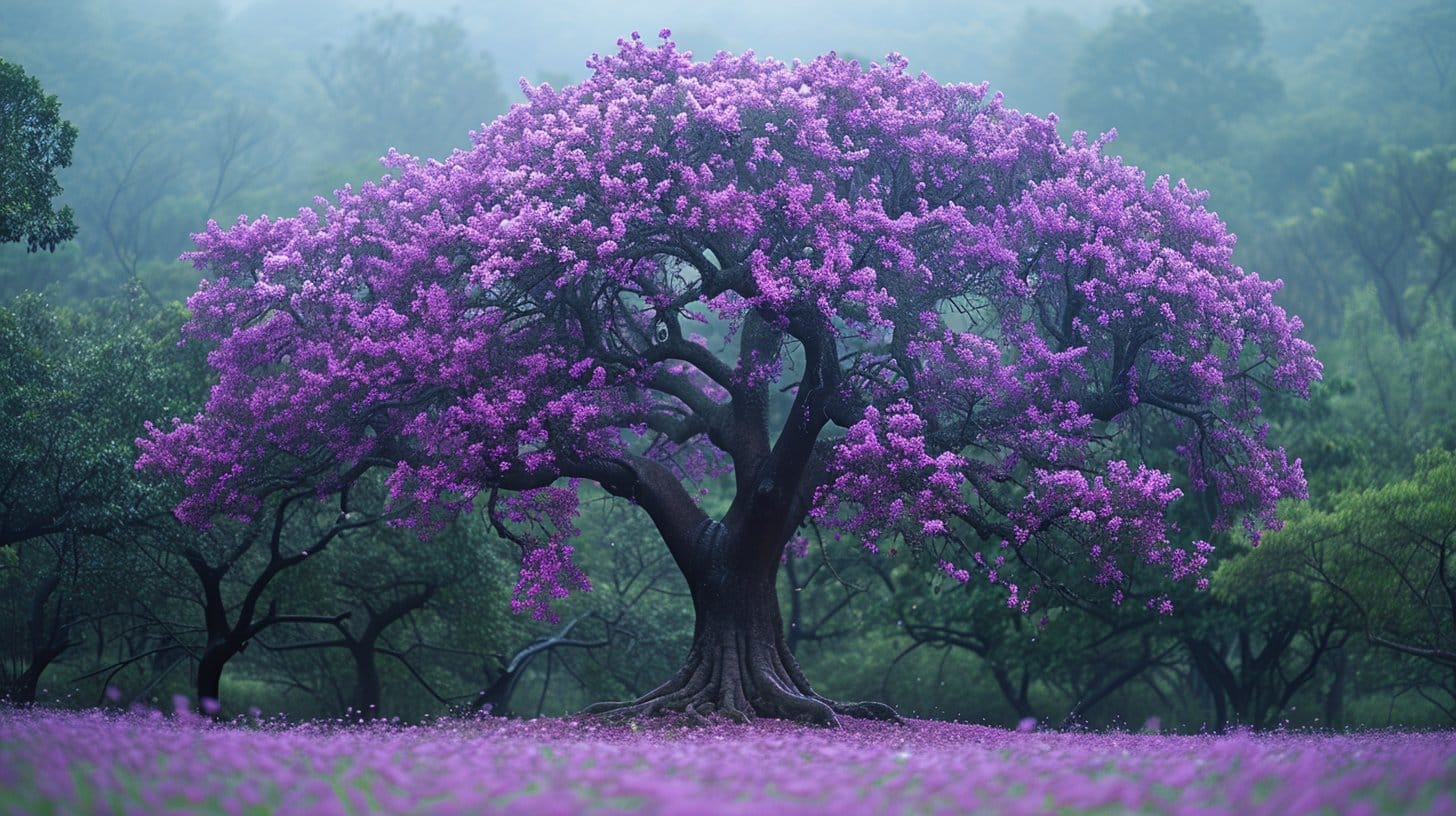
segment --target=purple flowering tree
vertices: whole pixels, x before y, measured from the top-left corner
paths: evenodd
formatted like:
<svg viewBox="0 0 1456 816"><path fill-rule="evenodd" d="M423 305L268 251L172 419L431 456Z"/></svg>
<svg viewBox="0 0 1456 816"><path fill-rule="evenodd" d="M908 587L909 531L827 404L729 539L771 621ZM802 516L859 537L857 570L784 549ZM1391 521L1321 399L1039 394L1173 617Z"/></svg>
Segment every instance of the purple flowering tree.
<svg viewBox="0 0 1456 816"><path fill-rule="evenodd" d="M679 674L637 700L597 708L620 718L672 711L836 724L836 714L894 717L886 705L833 702L815 693L786 646L774 583L785 550L809 522L836 529L867 547L916 548L951 576L1000 585L1009 607L1030 610L1036 593L1097 588L1121 603L1132 565L1150 565L1171 580L1200 581L1210 546L1178 540L1164 513L1180 493L1171 474L1140 461L1138 441L1153 422L1178 433L1179 479L1218 498L1220 525L1240 520L1252 535L1276 525L1275 501L1305 491L1300 466L1267 442L1258 399L1269 388L1304 393L1321 371L1296 319L1272 302L1277 287L1232 263L1233 237L1187 186L1146 178L1080 135L1064 144L1050 121L1012 111L982 86L940 85L893 56L869 69L831 54L802 65L723 54L699 63L667 41L654 49L635 36L612 55L592 57L592 78L566 89L522 86L527 100L473 135L473 149L436 162L389 154L393 174L288 217L208 225L188 257L210 276L191 299L185 338L210 344L219 380L202 412L142 438L139 467L178 475L190 491L175 512L191 523L257 514L261 495L307 482L326 496L372 465L386 469L392 497L424 536L453 514L478 506L524 553L513 606L549 619L551 602L590 585L571 557L578 491L589 483L646 511L691 588L696 618L693 646ZM720 518L700 506L706 484L731 472L732 499Z"/></svg>

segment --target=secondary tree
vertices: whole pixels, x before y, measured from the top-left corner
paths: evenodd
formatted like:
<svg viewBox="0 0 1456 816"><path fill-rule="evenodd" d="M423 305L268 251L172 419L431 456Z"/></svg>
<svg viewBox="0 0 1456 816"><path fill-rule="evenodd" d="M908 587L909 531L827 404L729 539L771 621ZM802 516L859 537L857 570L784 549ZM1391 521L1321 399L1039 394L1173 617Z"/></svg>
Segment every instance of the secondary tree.
<svg viewBox="0 0 1456 816"><path fill-rule="evenodd" d="M54 176L56 171L69 166L77 130L71 123L60 118L60 105L56 97L46 95L37 79L28 75L20 66L0 59L0 243L26 241L28 252L43 248L53 251L59 243L74 237L76 229L70 207L51 210L51 200L63 191Z"/></svg>
<svg viewBox="0 0 1456 816"><path fill-rule="evenodd" d="M1116 9L1107 24L1085 41L1068 74L1065 111L1077 122L1110 122L1145 155L1205 158L1226 154L1238 119L1276 109L1283 94L1282 84L1264 50L1264 30L1257 7L1245 0L1146 0L1140 4Z"/></svg>
<svg viewBox="0 0 1456 816"><path fill-rule="evenodd" d="M635 36L612 55L592 58L592 78L566 89L523 86L527 101L473 134L473 148L438 162L388 155L394 174L288 217L208 225L189 258L210 276L189 301L188 341L212 344L218 383L195 418L148 431L138 466L183 477L190 493L176 511L187 522L257 514L262 495L307 483L326 496L371 465L388 469L392 496L424 536L451 514L479 506L523 552L514 608L549 618L551 601L590 585L571 557L577 488L589 481L646 511L691 588L696 616L693 645L679 674L636 700L603 707L620 718L667 711L836 723L836 713L894 716L884 705L836 703L815 693L785 644L774 582L786 546L807 523L831 527L871 548L921 551L935 569L1000 585L1010 606L1030 610L1042 591L1172 606L1166 597L1138 595L1128 569L1149 563L1168 580L1198 580L1210 545L1173 534L1164 511L1181 494L1172 474L1139 461L1152 430L1177 432L1178 479L1216 495L1220 525L1241 519L1251 535L1276 524L1275 501L1304 492L1301 467L1267 442L1257 400L1269 388L1304 393L1320 370L1294 319L1271 300L1278 287L1232 263L1233 236L1183 183L1154 182L1080 135L1065 145L1050 121L1012 111L982 86L940 85L895 57L867 67L829 55L801 65L723 54L699 63L668 41L652 49ZM714 518L699 497L731 472L732 501Z"/></svg>

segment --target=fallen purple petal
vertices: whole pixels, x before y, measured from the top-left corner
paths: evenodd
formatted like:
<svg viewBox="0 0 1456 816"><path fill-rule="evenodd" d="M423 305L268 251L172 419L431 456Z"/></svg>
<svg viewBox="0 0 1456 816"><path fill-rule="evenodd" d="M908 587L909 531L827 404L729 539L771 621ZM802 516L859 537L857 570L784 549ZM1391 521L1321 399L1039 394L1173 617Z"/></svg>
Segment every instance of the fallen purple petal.
<svg viewBox="0 0 1456 816"><path fill-rule="evenodd" d="M8 813L469 813L505 811L541 814L607 812L736 814L1054 812L1291 814L1298 813L1451 813L1456 805L1456 732L1316 734L1293 733L1172 736L1154 734L1017 732L980 726L913 720L905 726L846 719L842 729L811 729L780 722L686 728L654 722L638 727L608 727L577 720L444 720L421 726L302 724L212 724L198 717L156 718L114 713L0 709L0 802Z"/></svg>

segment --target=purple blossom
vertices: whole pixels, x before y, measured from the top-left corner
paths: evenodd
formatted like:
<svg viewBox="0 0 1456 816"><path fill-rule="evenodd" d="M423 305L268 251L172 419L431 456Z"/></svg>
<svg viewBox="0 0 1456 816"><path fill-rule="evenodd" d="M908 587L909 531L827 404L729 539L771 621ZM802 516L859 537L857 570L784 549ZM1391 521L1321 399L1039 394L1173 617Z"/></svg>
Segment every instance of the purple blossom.
<svg viewBox="0 0 1456 816"><path fill-rule="evenodd" d="M435 162L390 153L381 180L341 190L292 216L207 224L187 258L208 276L190 300L185 340L209 344L218 382L194 418L148 426L137 467L177 477L187 490L176 515L192 524L257 514L262 493L300 473L326 494L359 467L385 467L396 512L425 535L483 495L525 490L526 505L499 504L523 551L514 607L548 618L550 601L590 585L571 560L572 504L542 488L587 478L636 501L625 484L656 462L689 487L730 470L740 475L765 466L769 442L735 447L724 440L767 392L784 390L802 407L778 435L809 435L811 517L865 543L928 547L994 574L1014 608L1027 609L1037 590L1014 560L982 567L980 549L998 541L1027 559L1040 548L1079 550L1088 581L1116 592L1137 563L1203 585L1206 544L1179 542L1166 517L1184 484L1217 492L1219 527L1242 523L1252 539L1277 525L1277 501L1305 495L1301 465L1269 442L1258 404L1266 384L1304 396L1321 371L1298 321L1273 302L1279 287L1233 263L1234 237L1187 184L1145 174L1104 153L1105 139L1060 139L1054 122L1008 109L986 86L940 85L895 54L868 69L832 55L794 64L723 52L702 63L675 48L665 28L655 48L634 34L614 53L590 58L591 78L568 88L522 86L526 101L472 135L474 148ZM1119 441L1149 423L1181 431L1177 474L1122 460ZM814 372L822 387L801 392L808 349L834 363ZM712 327L722 342L683 335L684 322Z"/></svg>
<svg viewBox="0 0 1456 816"><path fill-rule="evenodd" d="M852 720L838 731L812 730L776 722L685 729L665 724L636 731L571 720L447 720L425 726L258 723L215 725L196 715L170 718L0 708L0 789L12 812L227 813L433 813L494 812L568 813L622 810L716 814L778 813L1075 812L1240 814L1343 813L1447 813L1456 807L1456 739L1450 731L1321 735L1297 733L1206 735L1056 733L1042 730L1029 718L1015 730L911 720L906 727Z"/></svg>

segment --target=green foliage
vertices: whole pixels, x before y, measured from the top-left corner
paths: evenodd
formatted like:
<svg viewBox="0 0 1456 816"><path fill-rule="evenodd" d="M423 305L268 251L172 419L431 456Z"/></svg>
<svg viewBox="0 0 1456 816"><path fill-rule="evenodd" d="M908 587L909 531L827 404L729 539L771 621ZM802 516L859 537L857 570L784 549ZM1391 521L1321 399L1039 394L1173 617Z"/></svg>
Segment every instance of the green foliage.
<svg viewBox="0 0 1456 816"><path fill-rule="evenodd" d="M1334 401L1335 420L1359 437L1366 457L1386 475L1404 468L1413 456L1424 448L1456 444L1456 379L1449 375L1456 363L1456 324L1444 306L1403 339L1385 318L1375 293L1368 287L1350 297L1343 336L1328 346L1331 358L1342 361L1341 369L1353 387Z"/></svg>
<svg viewBox="0 0 1456 816"><path fill-rule="evenodd" d="M434 157L447 155L452 147L467 147L466 134L506 108L491 58L471 47L459 19L441 18L422 23L407 14L399 12L375 17L354 32L339 48L328 48L312 66L329 105L331 115L326 126L335 131L350 150L378 156L393 148L412 155Z"/></svg>
<svg viewBox="0 0 1456 816"><path fill-rule="evenodd" d="M1078 55L1066 100L1073 124L1098 131L1116 126L1124 145L1135 146L1144 156L1217 156L1227 151L1231 130L1242 117L1261 114L1275 107L1282 97L1282 85L1263 52L1263 28L1254 7L1240 0L1146 0L1142 8L1120 8L1106 25L1093 35Z"/></svg>
<svg viewBox="0 0 1456 816"><path fill-rule="evenodd" d="M1024 13L1011 38L995 77L994 85L1005 93L1008 106L1042 115L1051 112L1063 112L1065 105L1064 89L1072 74L1073 60L1087 35L1084 24L1068 12L1030 6Z"/></svg>
<svg viewBox="0 0 1456 816"><path fill-rule="evenodd" d="M0 562L0 698L8 694L16 701L52 702L81 691L72 701L90 705L101 698L100 688L91 683L75 683L74 672L55 672L54 666L80 652L79 646L104 644L110 634L106 624L138 594L156 585L154 567L127 549L125 543L98 536L84 536L69 532L29 539L0 551Z"/></svg>
<svg viewBox="0 0 1456 816"><path fill-rule="evenodd" d="M96 622L116 613L155 582L155 568L123 543L123 532L168 516L173 497L160 487L135 479L133 440L147 419L158 419L201 397L206 371L194 354L176 348L175 335L183 317L178 309L161 309L135 294L130 298L98 302L87 312L54 308L38 295L27 295L0 309L0 408L7 420L0 427L0 546L10 553L0 567L0 676L19 700L30 697L43 669L83 640L83 624L90 622L100 640L106 639Z"/></svg>
<svg viewBox="0 0 1456 816"><path fill-rule="evenodd" d="M380 524L352 531L320 557L281 577L273 592L282 602L295 606L302 597L317 611L350 615L333 626L289 625L268 636L264 649L238 668L264 677L291 676L307 687L330 690L309 701L325 715L337 715L350 706L358 708L359 658L350 649L367 651L380 676L380 713L415 721L448 707L466 705L489 680L491 652L528 639L521 621L507 612L511 570L510 554L477 517L459 517L426 543L413 531ZM370 479L361 491L384 492L379 479Z"/></svg>
<svg viewBox="0 0 1456 816"><path fill-rule="evenodd" d="M175 415L201 398L206 370L189 350L176 349L175 336L183 316L178 309L158 309L139 296L102 302L87 312L53 308L40 296L26 295L0 311L0 405L7 420L0 427L0 546L60 532L97 533L163 513L171 499L133 478L134 441L146 420Z"/></svg>
<svg viewBox="0 0 1456 816"><path fill-rule="evenodd" d="M1380 157L1342 165L1324 191L1324 205L1314 211L1311 219L1333 245L1337 246L1357 279L1373 285L1383 314L1401 340L1411 339L1421 324L1434 315L1447 317L1453 278L1456 274L1456 146L1446 145L1414 151L1389 145L1381 150Z"/></svg>
<svg viewBox="0 0 1456 816"><path fill-rule="evenodd" d="M1442 667L1444 690L1456 702L1452 675L1456 662L1456 538L1456 453L1435 448L1416 457L1412 470L1404 477L1373 488L1344 490L1332 497L1328 509L1307 508L1293 514L1286 529L1270 538L1250 562L1303 582L1321 594L1324 604L1350 617L1374 645Z"/></svg>
<svg viewBox="0 0 1456 816"><path fill-rule="evenodd" d="M391 147L423 155L441 155L466 144L468 131L504 110L505 101L489 58L475 48L457 18L420 20L402 13L375 18L336 45L291 41L277 35L296 20L311 23L310 37L340 37L336 22L313 18L296 4L267 14L267 34L248 34L249 14L235 20L218 2L154 3L146 8L88 0L60 3L19 0L0 10L0 52L33 66L66 101L66 112L83 133L65 177L65 201L74 213L79 253L60 260L0 252L0 297L43 288L65 303L118 293L135 277L159 300L180 299L196 289L198 273L176 259L210 217L230 222L239 212L288 214L313 193L378 176L378 158ZM311 73L304 53L315 57Z"/></svg>
<svg viewBox="0 0 1456 816"><path fill-rule="evenodd" d="M69 206L53 211L51 201L63 191L54 173L71 164L71 153L77 134L76 127L60 117L60 105L55 95L45 94L38 80L18 66L0 58L0 244L24 240L30 253L42 248L52 251L62 242L74 237L77 229Z"/></svg>
<svg viewBox="0 0 1456 816"><path fill-rule="evenodd" d="M1324 106L1309 108L1289 106L1261 120L1261 127L1244 127L1236 133L1234 152L1238 165L1256 181L1253 191L1255 201L1262 211L1276 213L1303 212L1320 203L1322 189L1329 169L1376 154L1389 135L1382 130L1384 124L1354 106ZM1257 224L1245 224L1239 234L1244 235ZM1283 271L1284 263L1275 263L1268 268Z"/></svg>
<svg viewBox="0 0 1456 816"><path fill-rule="evenodd" d="M1114 149L1213 192L1209 204L1241 235L1240 263L1288 283L1281 302L1302 317L1327 369L1312 399L1263 406L1309 477L1312 502L1253 552L1221 541L1210 592L1176 594L1173 618L1148 617L1136 597L1110 618L1054 603L1045 628L1013 611L986 584L959 586L897 559L810 555L785 568L780 598L802 664L832 697L892 699L906 713L1013 725L1026 712L1054 726L1109 679L1151 657L1139 675L1079 712L1081 723L1138 726L1147 713L1176 728L1213 724L1214 694L1186 643L1212 643L1238 675L1240 634L1249 635L1251 663L1270 639L1294 633L1277 666L1234 686L1277 698L1280 667L1292 679L1313 654L1320 626L1335 622L1363 635L1319 656L1315 676L1267 720L1378 726L1441 723L1453 674L1437 662L1367 640L1364 633L1416 650L1453 649L1432 619L1437 560L1427 541L1439 527L1456 433L1456 315L1452 273L1455 6L1445 0L1212 2L1153 0L1105 17L1106 3L988 12L966 23L955 4L936 4L934 18L897 21L897 48L942 80L990 80L1014 108L1065 113L1066 125L1120 132ZM131 282L164 301L194 290L197 272L175 260L190 232L239 212L285 214L311 193L379 175L377 157L391 146L420 155L443 155L506 105L474 18L392 14L352 19L345 3L262 0L232 10L213 0L165 0L143 7L90 0L9 0L0 6L0 53L41 79L79 129L69 168L56 165L46 211L71 209L78 234L42 253L0 243L0 520L0 646L0 686L32 666L35 646L65 645L40 682L81 705L100 701L107 682L165 710L187 682L201 630L196 579L175 553L182 542L226 552L240 541L178 528L165 513L167 486L134 480L132 442L143 422L195 411L206 384L190 347L175 348L179 310L159 307ZM514 553L473 518L426 547L401 530L362 528L274 581L260 600L285 612L352 613L342 626L356 637L376 612L420 582L444 581L426 605L384 630L378 659L386 711L411 719L465 703L526 645L559 629L505 614L501 596L514 580ZM608 647L555 649L529 660L514 699L517 713L564 713L588 702L635 695L673 670L687 649L692 611L675 568L641 515L592 510L581 521L580 557L596 587L561 610L578 622L570 637ZM285 624L256 640L224 673L222 697L273 714L333 716L350 703L356 666L343 648L269 649L341 637L337 626ZM298 547L338 510L319 505L289 529L286 545ZM1207 535L1200 497L1190 495L1176 512L1187 539ZM698 52L757 45L729 27L704 33ZM224 591L235 603L265 554L248 553ZM884 53L855 39L853 14L829 32L872 60ZM57 584L35 615L33 601L54 577ZM1137 442L1156 450L1167 440L1150 431ZM5 137L7 165L21 142Z"/></svg>
<svg viewBox="0 0 1456 816"><path fill-rule="evenodd" d="M74 210L80 254L58 263L6 255L0 262L0 296L45 288L61 302L78 303L95 296L113 296L125 290L136 277L160 300L179 298L196 286L196 276L176 259L191 232L206 222L208 200L243 184L260 186L262 171L278 158L274 145L282 129L262 118L254 124L264 144L248 149L228 139L216 122L243 91L223 81L231 74L218 23L226 16L215 3L164 3L141 8L82 0L69 0L58 5L23 0L6 9L0 32L0 49L37 66L66 100L67 111L82 133L66 176L66 202ZM228 217L251 196L237 194L226 203Z"/></svg>
<svg viewBox="0 0 1456 816"><path fill-rule="evenodd" d="M1402 131L1394 140L1449 141L1452 130L1456 125L1456 7L1445 0L1425 0L1407 8L1396 7L1361 29L1364 36L1354 49L1352 90L1363 100L1369 100L1383 120L1390 121Z"/></svg>
<svg viewBox="0 0 1456 816"><path fill-rule="evenodd" d="M1456 365L1456 302L1452 278L1456 271L1456 149L1448 145L1419 150L1387 146L1376 157L1341 164L1329 176L1321 196L1322 205L1303 216L1287 218L1261 240L1262 266L1280 269L1289 282L1290 300L1302 304L1325 363L1326 380L1309 404L1275 406L1275 420L1296 439L1290 450L1306 458L1314 500L1321 503L1325 491L1382 479L1401 470L1421 449L1456 444L1456 379L1450 375Z"/></svg>
<svg viewBox="0 0 1456 816"><path fill-rule="evenodd" d="M562 619L579 621L571 635L581 641L605 643L600 648L560 650L535 658L517 693L520 703L512 703L516 713L530 715L543 700L545 712L565 713L602 700L629 699L645 692L678 669L688 651L694 621L692 605L684 579L643 510L584 494L578 557L583 568L592 578L592 592L571 596L561 607ZM720 500L715 494L706 501Z"/></svg>

